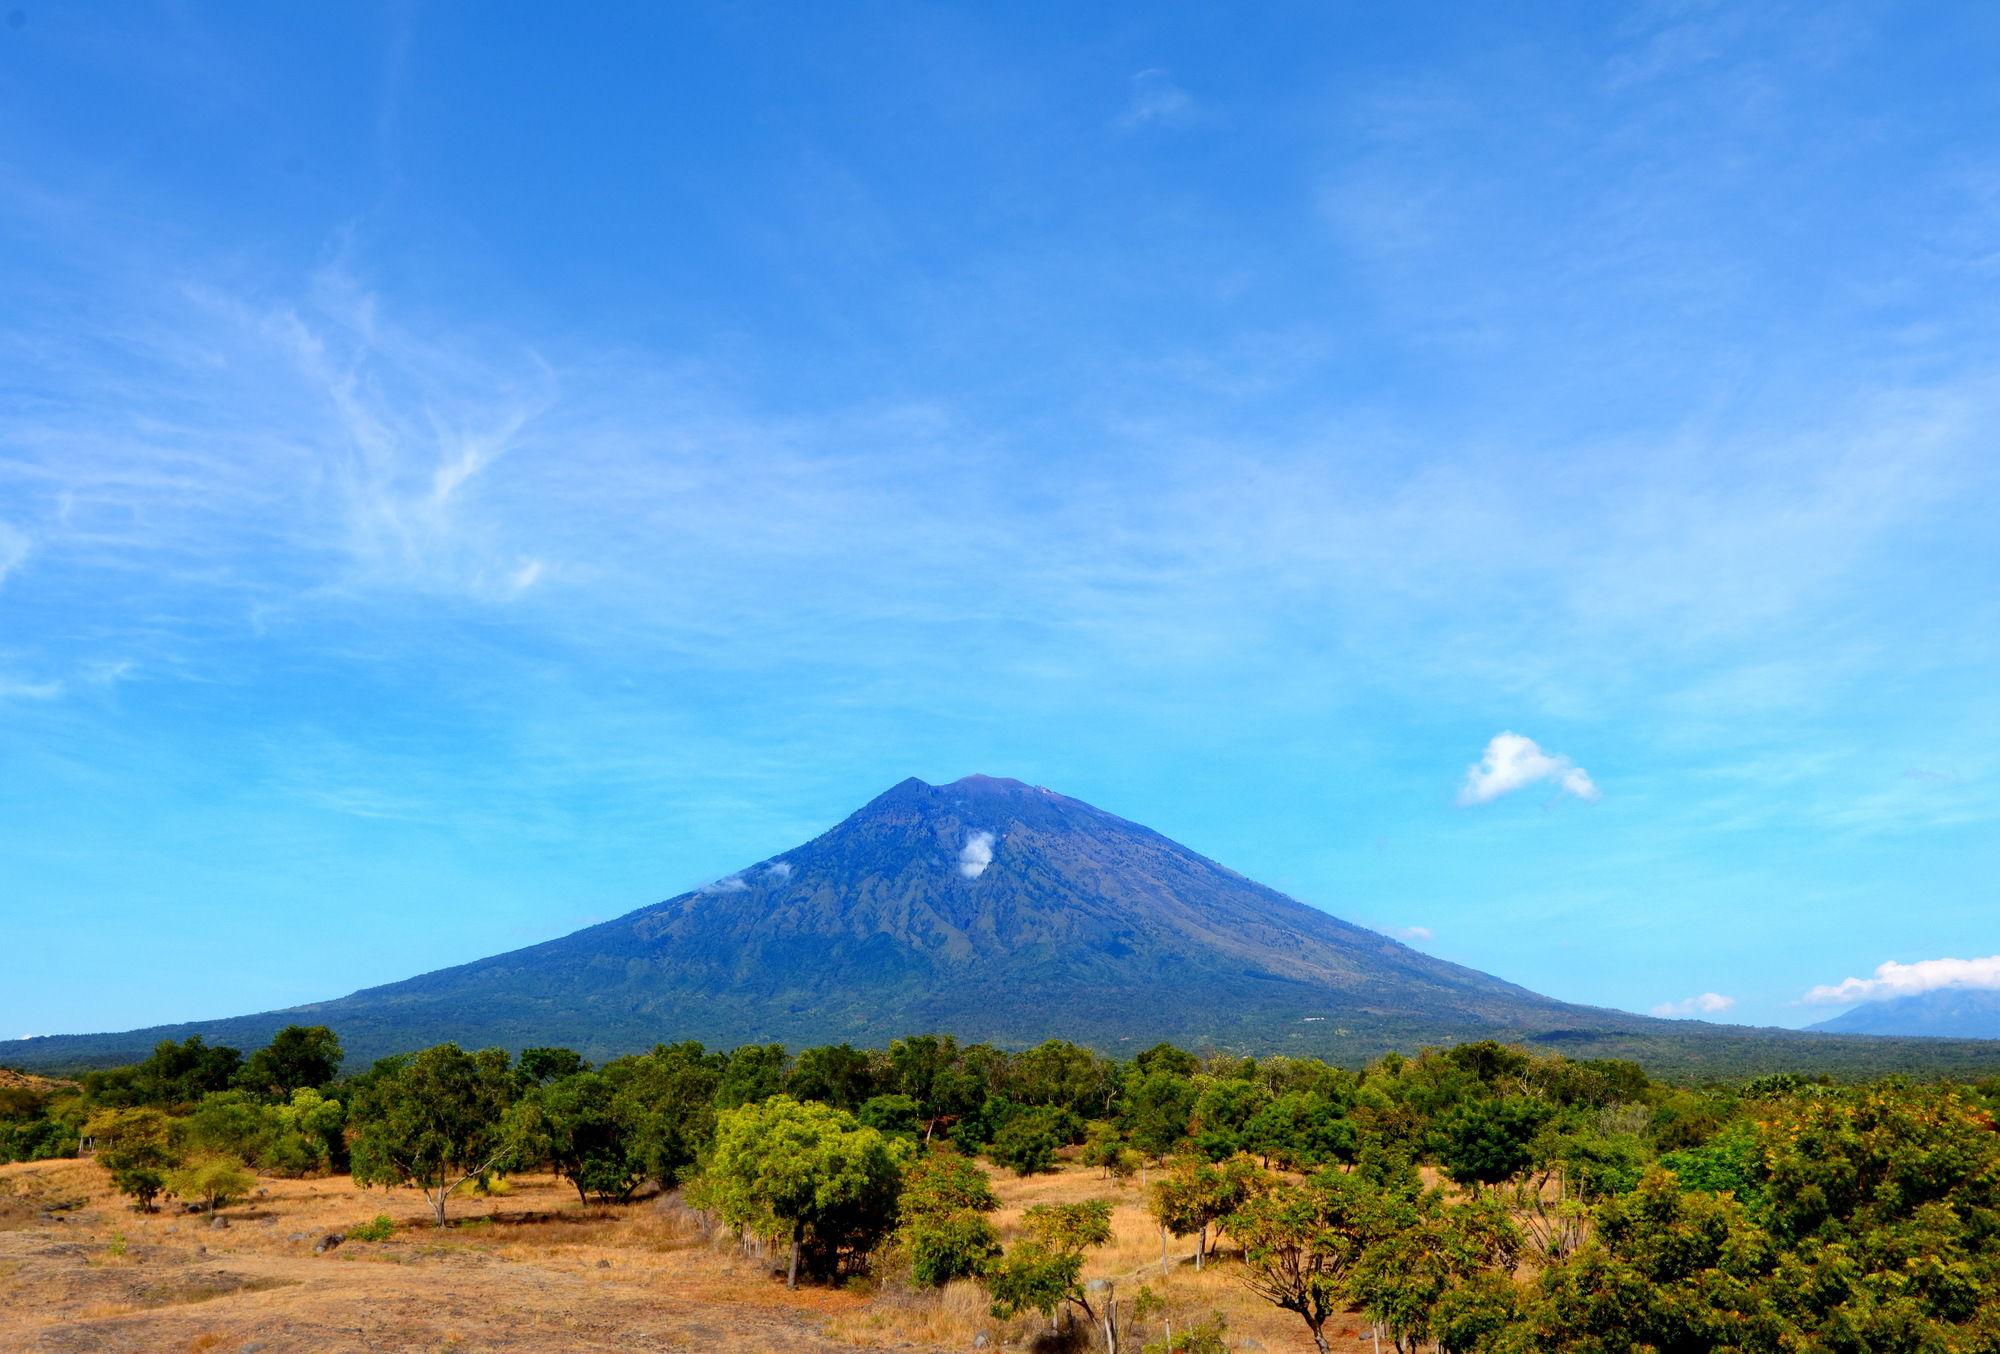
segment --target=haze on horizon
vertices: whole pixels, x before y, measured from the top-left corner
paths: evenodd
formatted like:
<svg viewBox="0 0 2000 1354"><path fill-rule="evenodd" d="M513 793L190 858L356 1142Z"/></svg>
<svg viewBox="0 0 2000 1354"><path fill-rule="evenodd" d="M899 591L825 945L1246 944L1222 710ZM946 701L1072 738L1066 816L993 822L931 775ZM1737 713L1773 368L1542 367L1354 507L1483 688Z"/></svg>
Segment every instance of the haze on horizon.
<svg viewBox="0 0 2000 1354"><path fill-rule="evenodd" d="M804 841L903 777L1014 776L1099 805L1334 914L1562 1000L1788 1026L1925 984L1999 987L2000 657L2000 88L1987 71L2000 11L1875 5L1225 12L1174 6L1037 16L951 7L546 10L503 6L74 10L20 2L0 22L0 1027L6 1036L128 1027L288 1006L512 948L674 895Z"/></svg>

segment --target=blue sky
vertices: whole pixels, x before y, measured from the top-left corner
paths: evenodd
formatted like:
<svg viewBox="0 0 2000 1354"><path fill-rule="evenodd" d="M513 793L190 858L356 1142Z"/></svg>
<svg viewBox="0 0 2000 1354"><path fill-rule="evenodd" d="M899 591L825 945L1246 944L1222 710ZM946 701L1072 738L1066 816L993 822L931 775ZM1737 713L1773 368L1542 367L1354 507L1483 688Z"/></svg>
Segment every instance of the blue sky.
<svg viewBox="0 0 2000 1354"><path fill-rule="evenodd" d="M2000 13L1989 6L1077 7L64 6L0 2L0 1024L8 1037L230 1014L318 998L531 942L659 900L806 839L903 776L1018 775L1141 821L1307 901L1559 997L1800 1025L1839 1009L1800 999L1881 965L1994 955L2000 867L2000 84L1990 77Z"/></svg>

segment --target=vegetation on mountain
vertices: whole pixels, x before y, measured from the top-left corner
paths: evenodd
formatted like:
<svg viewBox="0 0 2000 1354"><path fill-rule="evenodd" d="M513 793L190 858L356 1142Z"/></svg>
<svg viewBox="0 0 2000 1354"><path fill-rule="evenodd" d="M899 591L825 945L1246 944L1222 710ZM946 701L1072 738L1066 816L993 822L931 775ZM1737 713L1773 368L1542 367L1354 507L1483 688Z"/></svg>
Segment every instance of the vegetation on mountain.
<svg viewBox="0 0 2000 1354"><path fill-rule="evenodd" d="M881 1046L913 1029L948 1031L967 1041L1023 1050L1058 1029L1082 1049L1123 1052L1164 1040L1243 1053L1304 1055L1356 1070L1394 1049L1494 1038L1580 1059L1616 1057L1699 1077L1806 1068L1860 1077L1912 1070L1966 1074L2000 1071L2000 1043L1871 1039L1668 1021L1561 1002L1411 948L1268 889L1143 827L1059 794L1009 781L974 776L940 787L913 780L894 787L818 838L723 881L556 940L302 1008L148 1031L0 1042L0 1063L53 1072L136 1063L164 1039L182 1061L140 1074L172 1083L179 1104L240 1081L203 1049L262 1046L288 1025L324 1027L363 1062L444 1042L518 1050L564 1046L600 1064L678 1038L737 1050L722 1108L770 1095L778 1045L826 1049L806 1080L824 1101L855 1111L853 1046ZM1071 1083L1082 1064L1022 1067L1021 1104L1058 1104L1087 1120L1104 1116L1104 1087ZM314 1040L298 1035L239 1084L263 1096L312 1083ZM910 1078L928 1132L941 1119L972 1114L957 1084ZM1261 1092L1234 1088L1250 1100L1210 1100L1210 1133L1239 1135ZM973 834L992 834L991 863L968 877L958 855ZM1205 1148L1222 1156L1247 1145L1240 1137Z"/></svg>

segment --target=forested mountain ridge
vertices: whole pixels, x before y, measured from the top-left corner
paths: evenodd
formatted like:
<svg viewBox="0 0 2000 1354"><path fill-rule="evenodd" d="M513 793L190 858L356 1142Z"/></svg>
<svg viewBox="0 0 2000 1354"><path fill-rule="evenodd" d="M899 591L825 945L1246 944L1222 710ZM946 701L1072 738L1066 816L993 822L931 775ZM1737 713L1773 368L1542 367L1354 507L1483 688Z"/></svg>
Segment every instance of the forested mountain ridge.
<svg viewBox="0 0 2000 1354"><path fill-rule="evenodd" d="M1164 1040L1255 1052L1303 1052L1354 1063L1392 1047L1492 1037L1548 1043L1571 1052L1642 1054L1657 1064L1742 1062L1747 1050L1788 1066L1856 1041L1670 1022L1556 1001L1486 974L1443 961L1270 890L1148 829L1051 790L975 775L943 786L906 779L818 838L703 888L543 944L285 1011L112 1035L64 1036L0 1044L0 1063L47 1068L130 1061L162 1038L191 1034L251 1046L289 1022L329 1024L361 1059L451 1039L467 1046L565 1044L598 1058L687 1037L722 1046L751 1042L877 1044L916 1028L1019 1047L1058 1035L1114 1053ZM1921 1057L1950 1063L1952 1051L1930 1046ZM1881 1063L1911 1062L1878 1048Z"/></svg>

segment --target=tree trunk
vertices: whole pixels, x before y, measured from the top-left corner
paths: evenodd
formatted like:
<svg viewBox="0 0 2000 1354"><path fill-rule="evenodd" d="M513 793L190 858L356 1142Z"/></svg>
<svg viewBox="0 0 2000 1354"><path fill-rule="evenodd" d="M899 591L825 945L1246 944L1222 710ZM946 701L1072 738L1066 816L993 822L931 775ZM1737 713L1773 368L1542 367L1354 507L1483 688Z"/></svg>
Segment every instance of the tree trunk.
<svg viewBox="0 0 2000 1354"><path fill-rule="evenodd" d="M1207 1246L1207 1227L1204 1223L1197 1233L1197 1249L1195 1255L1195 1267L1197 1272L1202 1272Z"/></svg>
<svg viewBox="0 0 2000 1354"><path fill-rule="evenodd" d="M1170 1271L1168 1251L1168 1230L1165 1225L1161 1223L1160 1230L1161 1254L1162 1278L1168 1277Z"/></svg>
<svg viewBox="0 0 2000 1354"><path fill-rule="evenodd" d="M434 1225L441 1230L446 1224L446 1202L451 1189L450 1185L441 1185L435 1195L430 1199L434 1212Z"/></svg>
<svg viewBox="0 0 2000 1354"><path fill-rule="evenodd" d="M589 1202L588 1197L579 1177L572 1180L578 1191L580 1202L583 1206L587 1207Z"/></svg>
<svg viewBox="0 0 2000 1354"><path fill-rule="evenodd" d="M1310 1329L1318 1354L1331 1354L1330 1347L1323 1333L1323 1325L1312 1325Z"/></svg>
<svg viewBox="0 0 2000 1354"><path fill-rule="evenodd" d="M795 1291L797 1285L803 1226L802 1222L795 1222L792 1233L787 1288Z"/></svg>

